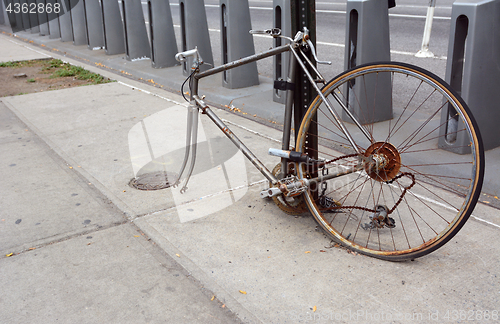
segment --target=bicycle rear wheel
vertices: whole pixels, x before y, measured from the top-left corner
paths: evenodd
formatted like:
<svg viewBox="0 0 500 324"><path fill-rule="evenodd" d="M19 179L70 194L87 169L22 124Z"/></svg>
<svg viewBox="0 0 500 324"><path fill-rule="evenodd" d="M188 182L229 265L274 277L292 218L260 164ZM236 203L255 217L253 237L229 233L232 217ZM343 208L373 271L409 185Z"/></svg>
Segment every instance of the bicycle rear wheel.
<svg viewBox="0 0 500 324"><path fill-rule="evenodd" d="M484 170L484 155L481 138L474 120L464 101L442 80L430 72L407 64L390 62L362 65L341 74L330 81L322 90L332 107L343 120L353 142L342 132L332 113L319 96L312 102L305 115L297 136L296 150L325 159L326 165L319 167L300 165L296 167L298 177L311 179L320 175L342 173L356 166L357 171L324 181L318 181L317 186L304 193L307 205L316 220L334 240L355 251L382 259L397 261L417 258L436 250L452 238L464 224L474 208L481 190ZM457 137L468 136L468 145L464 148L471 153L461 155L443 151L439 143L455 141ZM342 106L349 110L349 115Z"/></svg>

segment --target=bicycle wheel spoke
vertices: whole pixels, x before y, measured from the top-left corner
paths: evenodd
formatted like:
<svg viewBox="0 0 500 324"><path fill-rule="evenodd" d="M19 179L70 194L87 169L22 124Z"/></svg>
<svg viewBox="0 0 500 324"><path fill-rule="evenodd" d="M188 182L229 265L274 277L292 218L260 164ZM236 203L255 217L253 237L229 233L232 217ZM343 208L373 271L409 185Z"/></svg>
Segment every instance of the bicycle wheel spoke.
<svg viewBox="0 0 500 324"><path fill-rule="evenodd" d="M338 159L330 166L323 167L334 173L357 165L359 170L325 181L327 189L323 186L322 196L331 208L320 207L315 202L312 192L308 192L306 201L310 210L321 226L335 239L351 249L382 259L399 260L416 258L431 252L453 237L468 218L477 199L482 175L482 150L468 111L461 100L438 78L418 68L404 64L392 63L381 63L361 67L348 71L334 79L323 88L322 92L328 97L333 93L345 104L352 115L342 113L342 107L332 100L333 107L346 122L340 127L320 99L316 98L310 106L297 137L296 149L301 152L308 150L306 138L316 138L319 145L314 151L330 160ZM470 148L471 155L450 156L442 153L438 144L457 137L470 139L454 148ZM299 178L308 176L305 166L298 171ZM351 135L353 144L342 131L344 126ZM308 128L319 132L309 134ZM463 127L455 127L457 120Z"/></svg>

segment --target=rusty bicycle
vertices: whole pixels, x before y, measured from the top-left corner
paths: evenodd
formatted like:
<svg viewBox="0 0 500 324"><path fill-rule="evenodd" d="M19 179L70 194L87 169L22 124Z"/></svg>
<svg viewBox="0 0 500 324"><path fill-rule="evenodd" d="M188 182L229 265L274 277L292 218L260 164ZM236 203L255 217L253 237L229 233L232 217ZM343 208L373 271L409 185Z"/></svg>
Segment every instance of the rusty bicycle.
<svg viewBox="0 0 500 324"><path fill-rule="evenodd" d="M181 191L185 191L196 160L196 124L200 113L210 118L253 164L269 182L269 187L261 192L261 198L271 198L284 211L290 214L310 212L318 223L333 240L352 250L377 258L394 261L412 259L426 255L444 245L461 229L473 211L482 187L484 168L484 153L481 139L477 125L467 105L449 85L432 73L412 65L393 62L382 62L360 65L344 72L327 82L305 53L309 50L317 63L328 63L319 60L306 28L298 32L293 39L282 35L278 28L249 32L284 38L290 43L239 60L200 71L203 60L196 48L176 55L178 62L192 61L191 75L185 80L189 85L188 132L186 142L186 151L180 174L187 172ZM269 170L247 147L217 115L198 94L200 80L208 76L284 52L290 52L289 76L281 82L287 93L283 126L282 148L270 148L268 153L282 159L273 170ZM303 86L294 84L296 70L303 71L317 94L308 107L292 144L293 93L295 88ZM462 136L468 137L467 154L444 154L439 144L445 141L451 142ZM190 153L191 161L187 168Z"/></svg>

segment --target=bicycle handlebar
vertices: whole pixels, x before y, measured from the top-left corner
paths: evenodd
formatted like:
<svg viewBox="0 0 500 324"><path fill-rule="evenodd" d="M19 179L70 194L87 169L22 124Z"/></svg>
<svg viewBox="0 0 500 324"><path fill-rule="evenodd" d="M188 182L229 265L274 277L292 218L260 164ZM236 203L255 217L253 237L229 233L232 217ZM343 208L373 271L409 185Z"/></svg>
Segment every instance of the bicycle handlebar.
<svg viewBox="0 0 500 324"><path fill-rule="evenodd" d="M194 48L194 49L182 52L180 52L175 55L175 58L178 62L182 63L186 61L188 57L194 57L196 61L197 60L201 61L201 57L198 51L197 47Z"/></svg>

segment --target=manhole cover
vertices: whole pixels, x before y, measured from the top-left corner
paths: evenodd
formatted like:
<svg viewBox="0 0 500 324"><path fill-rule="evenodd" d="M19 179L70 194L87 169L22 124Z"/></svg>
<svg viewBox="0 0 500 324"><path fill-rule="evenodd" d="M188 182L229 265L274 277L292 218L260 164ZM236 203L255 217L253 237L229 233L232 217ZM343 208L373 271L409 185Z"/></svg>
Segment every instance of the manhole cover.
<svg viewBox="0 0 500 324"><path fill-rule="evenodd" d="M129 183L129 185L137 189L142 190L158 190L168 188L176 182L178 178L178 174L169 172L165 172L161 171L162 172L147 173L143 174L132 179Z"/></svg>

